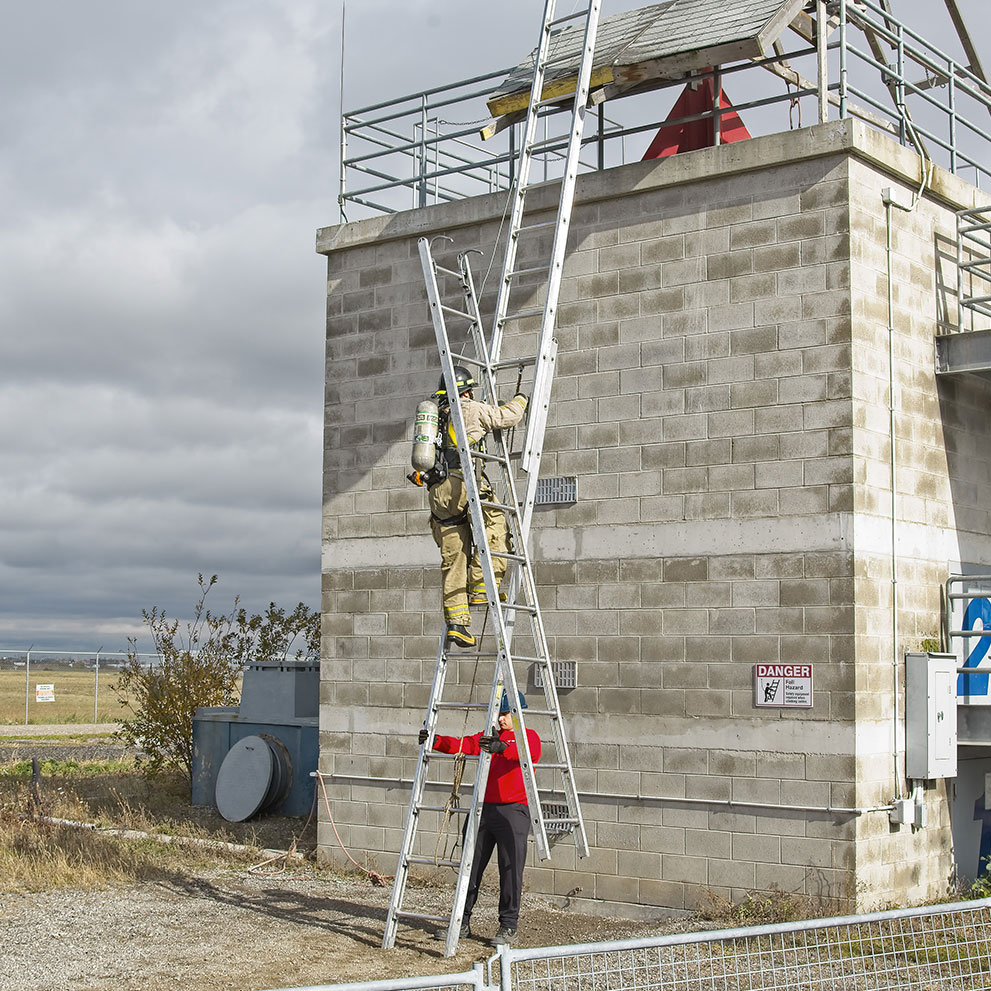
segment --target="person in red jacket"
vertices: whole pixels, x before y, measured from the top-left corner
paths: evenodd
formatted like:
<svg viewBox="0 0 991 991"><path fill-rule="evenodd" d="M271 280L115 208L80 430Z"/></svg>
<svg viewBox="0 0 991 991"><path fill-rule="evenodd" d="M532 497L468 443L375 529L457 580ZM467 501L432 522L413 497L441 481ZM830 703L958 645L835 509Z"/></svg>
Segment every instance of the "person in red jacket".
<svg viewBox="0 0 991 991"><path fill-rule="evenodd" d="M520 762L522 756L517 747L508 697L504 692L501 702L497 728L490 735L482 732L466 737L434 736L433 749L444 753L478 755L484 750L492 754L460 932L461 937L471 937L470 919L478 894L483 874L495 848L500 878L499 928L491 943L512 945L516 940L530 822L528 804ZM541 740L535 731L527 728L526 733L533 764L540 760ZM419 735L420 746L426 742L429 732L424 728ZM524 695L519 693L520 709L528 708Z"/></svg>

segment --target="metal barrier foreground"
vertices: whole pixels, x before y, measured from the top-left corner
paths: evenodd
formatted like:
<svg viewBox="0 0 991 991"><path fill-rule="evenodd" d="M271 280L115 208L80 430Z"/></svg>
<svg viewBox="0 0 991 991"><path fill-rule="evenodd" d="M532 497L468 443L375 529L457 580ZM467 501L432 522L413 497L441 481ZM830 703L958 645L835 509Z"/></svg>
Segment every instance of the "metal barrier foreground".
<svg viewBox="0 0 991 991"><path fill-rule="evenodd" d="M481 991L749 991L772 989L779 991L958 991L991 988L991 900L987 899L829 919L582 945L525 949L502 948L483 965L462 974L320 986L290 991L403 991L414 988L475 988ZM498 970L498 983L491 981Z"/></svg>

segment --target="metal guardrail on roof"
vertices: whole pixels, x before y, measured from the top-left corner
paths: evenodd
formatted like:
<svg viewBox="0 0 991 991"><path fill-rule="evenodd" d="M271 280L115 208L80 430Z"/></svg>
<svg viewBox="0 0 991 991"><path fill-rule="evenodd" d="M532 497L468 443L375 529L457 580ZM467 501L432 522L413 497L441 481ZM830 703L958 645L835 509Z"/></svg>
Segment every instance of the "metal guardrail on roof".
<svg viewBox="0 0 991 991"><path fill-rule="evenodd" d="M980 188L991 180L991 87L976 73L927 41L922 35L871 0L842 0L823 4L816 7L827 12L828 43L821 59L817 53L815 20L800 13L769 57L723 63L713 72L695 72L694 80L715 75L717 93L724 87L733 104L675 121L665 119L687 79L659 80L596 106L597 125L584 140L583 168L593 171L640 159L660 125L739 113L752 136L775 133L834 117L856 117ZM339 202L342 220L421 207L511 188L519 125L508 125L484 142L479 133L491 117L485 102L511 70L505 69L343 113L342 117ZM547 180L559 178L565 135L556 142L553 128L566 117L548 105L542 120L548 137L538 165Z"/></svg>

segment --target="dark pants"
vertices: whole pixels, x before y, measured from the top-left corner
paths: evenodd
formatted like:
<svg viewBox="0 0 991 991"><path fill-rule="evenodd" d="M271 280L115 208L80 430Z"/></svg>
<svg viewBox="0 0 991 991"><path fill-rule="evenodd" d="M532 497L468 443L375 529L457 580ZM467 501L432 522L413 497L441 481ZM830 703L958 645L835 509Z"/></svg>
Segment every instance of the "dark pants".
<svg viewBox="0 0 991 991"><path fill-rule="evenodd" d="M485 803L482 808L471 873L464 907L463 922L469 920L478 895L481 880L494 848L496 848L500 882L499 915L500 926L517 929L530 823L528 805L515 803L497 804Z"/></svg>

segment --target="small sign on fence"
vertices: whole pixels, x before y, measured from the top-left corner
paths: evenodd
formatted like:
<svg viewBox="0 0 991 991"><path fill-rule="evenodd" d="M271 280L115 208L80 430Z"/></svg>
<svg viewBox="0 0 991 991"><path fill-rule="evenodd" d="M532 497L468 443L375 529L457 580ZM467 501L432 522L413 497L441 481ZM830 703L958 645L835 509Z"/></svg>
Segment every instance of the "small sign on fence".
<svg viewBox="0 0 991 991"><path fill-rule="evenodd" d="M55 702L55 688L54 684L36 684L36 702Z"/></svg>

